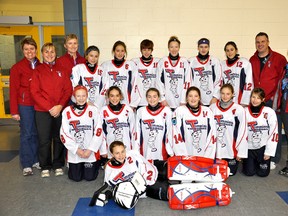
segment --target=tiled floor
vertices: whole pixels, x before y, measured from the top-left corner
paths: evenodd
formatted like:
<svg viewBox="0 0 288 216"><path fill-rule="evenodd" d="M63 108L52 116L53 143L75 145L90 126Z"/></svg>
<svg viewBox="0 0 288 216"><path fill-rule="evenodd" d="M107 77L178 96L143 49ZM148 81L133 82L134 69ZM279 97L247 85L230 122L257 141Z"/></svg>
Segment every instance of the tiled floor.
<svg viewBox="0 0 288 216"><path fill-rule="evenodd" d="M0 158L3 151L10 150L14 150L14 154L11 159L6 162L0 162L0 215L6 216L23 215L31 216L35 215L72 215L79 198L91 197L94 191L102 185L103 181L103 172L102 169L96 181L90 182L83 181L78 183L70 181L66 174L60 177L56 177L52 174L50 178L42 179L39 170L34 170L34 176L24 177L23 178L19 163L19 157L16 156L19 145L19 127L15 125L4 126L0 124ZM254 177L247 177L238 172L236 176L229 178L227 182L235 193L232 198L231 204L224 207L214 207L203 209L180 211L169 209L167 202L150 199L140 199L135 208L135 216L156 216L160 215L165 216L193 215L202 216L227 216L236 216L240 215L259 216L288 216L288 205L276 192L288 192L288 178L283 176L278 175L278 171L285 165L286 152L287 146L283 146L283 158L280 165L266 178ZM85 215L85 210L82 214Z"/></svg>

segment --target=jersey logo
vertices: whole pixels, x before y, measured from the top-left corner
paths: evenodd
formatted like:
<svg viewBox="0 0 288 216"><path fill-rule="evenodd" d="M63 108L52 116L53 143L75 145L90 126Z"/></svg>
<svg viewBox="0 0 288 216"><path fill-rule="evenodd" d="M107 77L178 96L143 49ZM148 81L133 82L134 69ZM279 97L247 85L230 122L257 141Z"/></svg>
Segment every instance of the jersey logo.
<svg viewBox="0 0 288 216"><path fill-rule="evenodd" d="M214 118L217 123L220 124L221 120L222 118L223 120L223 115L214 115Z"/></svg>
<svg viewBox="0 0 288 216"><path fill-rule="evenodd" d="M73 120L75 121L70 121L69 123L70 127L71 125L72 127L75 131L76 132L80 131L79 130L77 126L78 125L80 125L80 120Z"/></svg>
<svg viewBox="0 0 288 216"><path fill-rule="evenodd" d="M84 79L89 87L91 88L93 85L92 86L93 77L84 77Z"/></svg>
<svg viewBox="0 0 288 216"><path fill-rule="evenodd" d="M108 74L113 77L113 80L116 81L117 79L117 75L119 75L119 72L117 71L109 71Z"/></svg>
<svg viewBox="0 0 288 216"><path fill-rule="evenodd" d="M198 68L194 68L193 70L199 73L200 77L204 76L203 75L203 73L205 69L204 67L200 67Z"/></svg>
<svg viewBox="0 0 288 216"><path fill-rule="evenodd" d="M248 124L248 127L250 127L252 131L256 131L255 125L256 127L257 123L256 121L252 121L254 122L250 122L246 123Z"/></svg>

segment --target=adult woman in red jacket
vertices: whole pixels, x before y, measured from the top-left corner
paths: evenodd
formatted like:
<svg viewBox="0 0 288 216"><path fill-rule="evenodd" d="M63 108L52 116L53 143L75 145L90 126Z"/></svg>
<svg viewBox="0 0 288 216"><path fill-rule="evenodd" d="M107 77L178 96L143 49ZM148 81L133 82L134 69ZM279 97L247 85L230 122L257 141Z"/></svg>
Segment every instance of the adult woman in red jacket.
<svg viewBox="0 0 288 216"><path fill-rule="evenodd" d="M34 69L40 65L38 60L36 56L37 52L37 45L34 39L30 38L26 38L21 42L21 46L24 56L24 58L14 65L12 67L10 71L10 108L11 114L13 119L20 122L20 143L19 156L21 165L23 169L23 175L28 176L33 174L32 167L36 167L39 168L38 157L38 141L37 132L35 124L35 111L33 106L34 102L31 97L30 90L30 83L31 79Z"/></svg>
<svg viewBox="0 0 288 216"><path fill-rule="evenodd" d="M57 63L55 47L52 43L45 43L41 50L43 57L43 64L36 69L31 82L31 93L35 101L35 106L36 113L35 117L39 140L39 160L41 168L42 168L41 177L49 177L51 167L55 172L55 176L63 175L64 157L64 145L61 143L59 133L61 125L61 112L68 102L72 93L72 86L66 71L62 66ZM53 158L51 152L52 138L53 140Z"/></svg>

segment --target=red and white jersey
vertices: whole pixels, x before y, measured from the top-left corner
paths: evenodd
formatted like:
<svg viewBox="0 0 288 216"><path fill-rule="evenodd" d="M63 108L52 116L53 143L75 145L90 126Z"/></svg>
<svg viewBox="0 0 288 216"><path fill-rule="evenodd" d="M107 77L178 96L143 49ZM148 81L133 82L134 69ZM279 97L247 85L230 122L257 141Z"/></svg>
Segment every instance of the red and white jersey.
<svg viewBox="0 0 288 216"><path fill-rule="evenodd" d="M233 102L226 110L222 109L219 104L219 100L215 103L210 105L210 108L214 114L214 119L216 124L217 130L217 140L216 157L221 159L225 158L226 159L232 159L237 157L243 158L247 158L248 154L247 131L247 124L246 119L245 112L244 108L240 105Z"/></svg>
<svg viewBox="0 0 288 216"><path fill-rule="evenodd" d="M278 126L277 117L275 111L269 107L263 106L257 116L253 116L251 112L250 107L245 107L247 121L248 139L248 149L259 149L263 146L265 146L265 150L264 155L268 155L273 157L275 154L278 141Z"/></svg>
<svg viewBox="0 0 288 216"><path fill-rule="evenodd" d="M136 72L136 66L134 62L132 61L125 60L122 65L119 66L115 65L113 60L110 60L105 62L101 65L103 70L103 76L106 83L104 83L103 88L101 92L102 95L105 95L105 92L112 86L116 86L120 88L122 92L124 98L122 102L128 104L130 104L132 87L134 85Z"/></svg>
<svg viewBox="0 0 288 216"><path fill-rule="evenodd" d="M216 144L216 127L213 114L209 108L204 106L200 106L198 113L191 112L187 106L183 105L176 109L173 115L173 148L175 155L192 156L200 156L213 159L215 158Z"/></svg>
<svg viewBox="0 0 288 216"><path fill-rule="evenodd" d="M146 92L149 88L156 87L156 74L157 66L159 59L160 58L155 58L153 57L151 62L147 65L148 64L144 64L143 60L140 58L135 58L131 60L136 63L136 75L134 84L132 88L131 99L131 103L129 104L133 107L142 106L147 106L148 104L146 100Z"/></svg>
<svg viewBox="0 0 288 216"><path fill-rule="evenodd" d="M191 81L191 71L189 67L189 64L186 58L180 57L174 65L169 57L164 57L158 62L156 87L160 92L161 97L161 101L166 100L169 106L174 109L181 105L179 103L186 103L186 90L190 87Z"/></svg>
<svg viewBox="0 0 288 216"><path fill-rule="evenodd" d="M102 145L102 138L103 140L102 131L102 127L98 110L96 107L89 105L88 104L81 114L76 113L72 106L69 106L64 109L62 113L62 123L60 131L60 137L62 142L68 150L67 156L67 161L70 163L91 162L95 162L96 160L95 154L91 153L90 158L83 158L79 157L76 153L79 148L84 150L88 149L96 153Z"/></svg>
<svg viewBox="0 0 288 216"><path fill-rule="evenodd" d="M110 144L114 141L120 141L124 143L127 151L131 150L133 148L132 143L133 145L133 139L132 137L134 133L135 129L135 115L131 108L127 105L123 104L121 109L118 113L110 109L109 105L102 107L100 113L103 131L103 136L104 140L103 143L106 147L108 153L108 157L111 158L111 153L110 155L109 148ZM102 151L101 154L102 156Z"/></svg>
<svg viewBox="0 0 288 216"><path fill-rule="evenodd" d="M86 64L78 64L72 68L72 73L70 78L72 83L73 89L78 85L82 85L86 87L88 91L88 96L87 101L89 101L94 104L97 108L101 108L104 104L105 100L105 96L104 95L100 95L103 85L103 83L107 83L103 80L104 78L102 77L103 71L101 66L96 66L93 72L90 71ZM70 98L74 101L75 101L74 96Z"/></svg>
<svg viewBox="0 0 288 216"><path fill-rule="evenodd" d="M110 161L107 164L105 168L105 174L104 181L110 185L110 186L114 186L118 183L126 181L131 181L135 173L135 172L139 172L143 177L145 180L147 185L152 185L156 182L158 175L158 171L156 167L145 159L144 157L137 152L133 150L126 153L126 158L124 163L120 166L113 166Z"/></svg>
<svg viewBox="0 0 288 216"><path fill-rule="evenodd" d="M243 105L249 105L251 92L253 90L254 86L253 81L252 68L251 63L245 58L240 57L237 61L230 65L228 64L227 60L221 62L223 84L228 83L232 85L234 89L235 95L233 99L234 102Z"/></svg>
<svg viewBox="0 0 288 216"><path fill-rule="evenodd" d="M189 59L190 65L190 67L192 71L192 81L191 85L195 86L200 89L201 95L201 101L203 105L209 105L212 98L214 97L218 99L219 99L220 95L220 88L222 84L222 72L220 62L216 57L210 56L208 58L205 62L201 62L197 56L196 56Z"/></svg>
<svg viewBox="0 0 288 216"><path fill-rule="evenodd" d="M135 151L140 149L140 153L147 159L157 160L166 160L168 157L168 155L174 155L172 148L172 110L168 107L162 106L157 110L153 112L146 107L142 107L137 110L136 119L135 132Z"/></svg>

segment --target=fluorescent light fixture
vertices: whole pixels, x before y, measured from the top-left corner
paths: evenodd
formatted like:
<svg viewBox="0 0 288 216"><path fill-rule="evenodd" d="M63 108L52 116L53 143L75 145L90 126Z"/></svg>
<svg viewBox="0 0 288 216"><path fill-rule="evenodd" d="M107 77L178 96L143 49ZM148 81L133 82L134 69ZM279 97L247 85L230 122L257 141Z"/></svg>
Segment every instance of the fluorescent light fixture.
<svg viewBox="0 0 288 216"><path fill-rule="evenodd" d="M33 24L32 17L30 16L0 16L0 24L12 24L16 25L18 24L22 25L27 24Z"/></svg>

